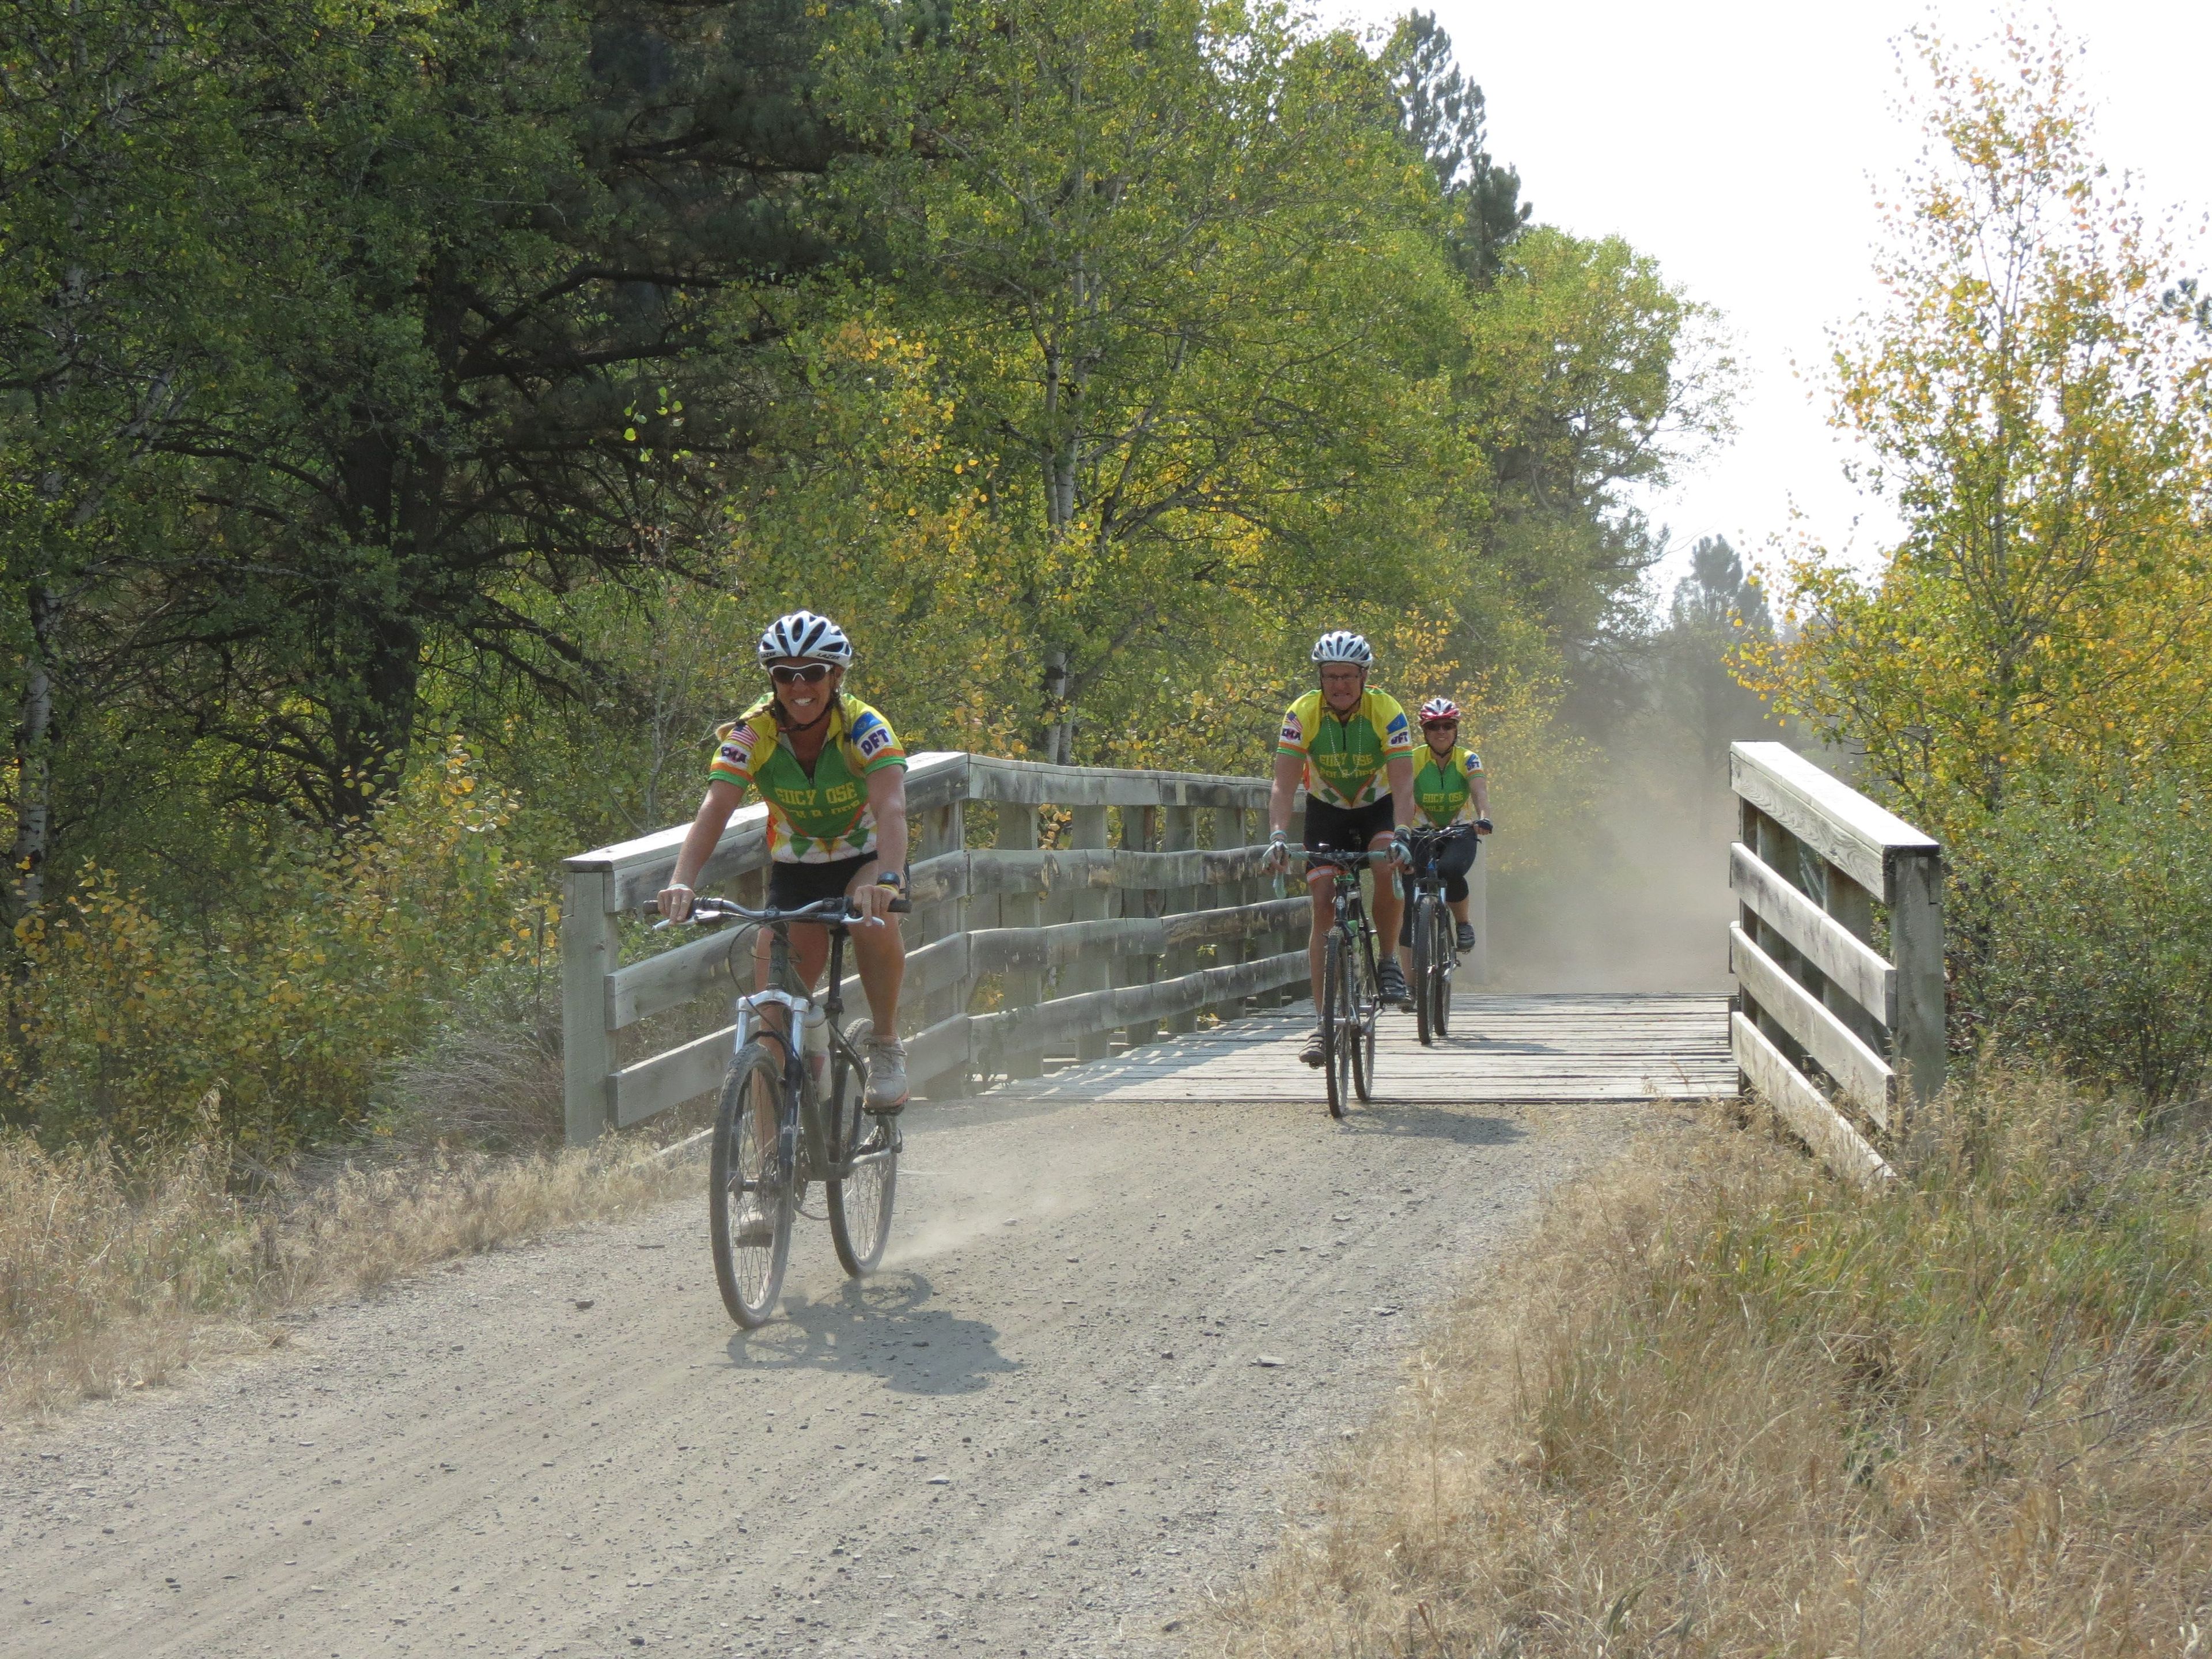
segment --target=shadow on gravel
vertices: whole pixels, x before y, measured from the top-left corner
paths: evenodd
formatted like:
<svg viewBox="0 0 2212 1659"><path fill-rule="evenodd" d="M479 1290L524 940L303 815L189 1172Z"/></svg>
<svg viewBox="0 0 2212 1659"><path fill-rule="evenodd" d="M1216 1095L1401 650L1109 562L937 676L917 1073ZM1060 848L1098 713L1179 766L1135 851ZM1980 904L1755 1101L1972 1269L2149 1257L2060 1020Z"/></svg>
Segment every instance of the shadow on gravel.
<svg viewBox="0 0 2212 1659"><path fill-rule="evenodd" d="M933 1290L926 1275L892 1269L858 1283L848 1280L833 1294L812 1301L798 1292L786 1294L778 1318L758 1330L732 1335L726 1348L735 1367L828 1370L878 1377L895 1392L941 1396L972 1393L985 1388L990 1376L1022 1369L997 1352L995 1326L927 1306Z"/></svg>
<svg viewBox="0 0 2212 1659"><path fill-rule="evenodd" d="M1357 1108L1337 1126L1340 1133L1370 1136L1437 1139L1467 1146L1504 1146L1524 1139L1526 1133L1514 1120L1474 1115L1468 1109L1390 1103L1386 1088L1378 1100L1368 1106Z"/></svg>

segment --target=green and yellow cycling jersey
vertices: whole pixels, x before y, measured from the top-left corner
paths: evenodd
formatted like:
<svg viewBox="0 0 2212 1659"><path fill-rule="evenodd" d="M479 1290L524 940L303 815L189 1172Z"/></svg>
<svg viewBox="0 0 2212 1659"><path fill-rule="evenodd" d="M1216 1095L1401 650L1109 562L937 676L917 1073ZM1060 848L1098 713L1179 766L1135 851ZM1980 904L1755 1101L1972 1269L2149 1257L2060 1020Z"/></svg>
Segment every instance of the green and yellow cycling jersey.
<svg viewBox="0 0 2212 1659"><path fill-rule="evenodd" d="M1455 745L1442 758L1426 743L1422 744L1413 785L1416 805L1424 823L1440 829L1455 822L1469 805L1473 779L1484 771L1479 754L1463 745Z"/></svg>
<svg viewBox="0 0 2212 1659"><path fill-rule="evenodd" d="M1410 754L1414 745L1410 723L1401 706L1389 695L1368 689L1351 713L1340 718L1328 706L1318 688L1302 696L1285 711L1276 753L1304 760L1308 794L1326 804L1348 809L1370 805L1388 794L1387 761Z"/></svg>
<svg viewBox="0 0 2212 1659"><path fill-rule="evenodd" d="M772 698L763 697L734 722L717 728L718 745L708 779L757 791L769 810L769 851L775 862L823 863L871 853L876 849L876 825L867 804L866 778L885 766L906 766L905 752L890 726L874 708L842 692L829 717L830 726L811 774L799 763L777 725Z"/></svg>

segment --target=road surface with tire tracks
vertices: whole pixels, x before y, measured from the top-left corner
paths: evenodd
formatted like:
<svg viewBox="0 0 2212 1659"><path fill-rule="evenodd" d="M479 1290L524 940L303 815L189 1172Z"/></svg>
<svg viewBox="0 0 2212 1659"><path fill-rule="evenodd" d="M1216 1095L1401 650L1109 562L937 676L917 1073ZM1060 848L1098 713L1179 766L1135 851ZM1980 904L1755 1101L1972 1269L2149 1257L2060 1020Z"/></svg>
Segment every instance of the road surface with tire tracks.
<svg viewBox="0 0 2212 1659"><path fill-rule="evenodd" d="M892 1247L884 1272L862 1286L842 1280L819 1221L801 1221L782 1318L748 1336L728 1323L712 1285L702 1200L458 1263L369 1297L292 1318L286 1347L0 1441L0 1651L43 1659L415 1655L1152 1653L1176 1651L1194 1614L1261 1562L1337 1443L1386 1401L1421 1316L1524 1234L1547 1190L1674 1108L1376 1106L1334 1126L1320 1111L1318 1077L1306 1097L1240 1103L980 1101L913 1109Z"/></svg>

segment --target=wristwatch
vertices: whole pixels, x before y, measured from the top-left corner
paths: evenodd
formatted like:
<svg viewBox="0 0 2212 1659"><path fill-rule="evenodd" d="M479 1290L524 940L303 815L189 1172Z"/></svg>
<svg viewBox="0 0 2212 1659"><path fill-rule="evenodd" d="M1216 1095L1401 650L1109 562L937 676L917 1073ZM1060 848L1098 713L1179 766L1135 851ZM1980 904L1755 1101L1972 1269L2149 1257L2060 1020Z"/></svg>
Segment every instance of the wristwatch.
<svg viewBox="0 0 2212 1659"><path fill-rule="evenodd" d="M890 888L896 890L903 891L906 886L906 881L902 873L893 870L883 870L879 873L874 884Z"/></svg>

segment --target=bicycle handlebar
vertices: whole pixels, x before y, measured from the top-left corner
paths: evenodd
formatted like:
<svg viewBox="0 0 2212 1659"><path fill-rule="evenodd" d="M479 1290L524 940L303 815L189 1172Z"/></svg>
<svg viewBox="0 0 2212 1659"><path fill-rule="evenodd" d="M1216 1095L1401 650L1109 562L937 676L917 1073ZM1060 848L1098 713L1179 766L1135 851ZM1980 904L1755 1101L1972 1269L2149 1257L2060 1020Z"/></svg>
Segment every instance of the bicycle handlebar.
<svg viewBox="0 0 2212 1659"><path fill-rule="evenodd" d="M1382 865L1390 861L1392 855L1389 849L1353 851L1328 848L1316 849L1293 849L1296 856L1303 858L1309 867L1331 867L1349 869L1365 865Z"/></svg>
<svg viewBox="0 0 2212 1659"><path fill-rule="evenodd" d="M828 925L846 925L861 919L859 910L851 908L848 896L835 896L791 909L770 908L751 908L732 901L708 896L695 897L690 911L683 924L664 917L655 922L655 931L675 926L733 919L769 925L814 923ZM904 896L893 900L886 908L892 914L909 914L912 908L911 900ZM658 902L648 902L640 907L641 915L659 916Z"/></svg>

